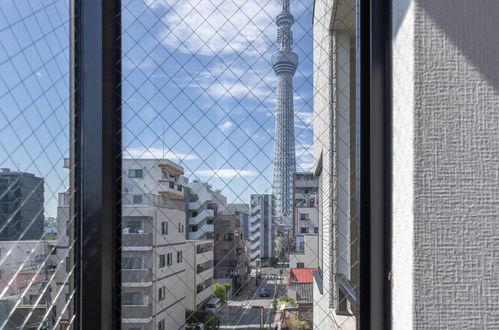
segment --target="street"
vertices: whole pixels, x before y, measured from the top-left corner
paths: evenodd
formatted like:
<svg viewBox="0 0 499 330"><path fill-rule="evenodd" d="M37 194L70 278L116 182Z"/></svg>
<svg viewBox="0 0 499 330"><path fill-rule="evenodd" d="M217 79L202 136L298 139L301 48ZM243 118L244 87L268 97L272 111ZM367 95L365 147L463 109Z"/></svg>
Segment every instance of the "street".
<svg viewBox="0 0 499 330"><path fill-rule="evenodd" d="M281 296L285 294L285 288L279 275L279 270L274 268L263 268L262 282L256 287L254 277L244 289L241 295L236 297L228 301L221 314L223 321L220 329L260 329L262 316L262 309L258 307L263 306L263 328L271 329L277 324L275 319L276 315L272 307L272 300L277 297ZM260 292L265 289L270 292L269 297L260 297Z"/></svg>

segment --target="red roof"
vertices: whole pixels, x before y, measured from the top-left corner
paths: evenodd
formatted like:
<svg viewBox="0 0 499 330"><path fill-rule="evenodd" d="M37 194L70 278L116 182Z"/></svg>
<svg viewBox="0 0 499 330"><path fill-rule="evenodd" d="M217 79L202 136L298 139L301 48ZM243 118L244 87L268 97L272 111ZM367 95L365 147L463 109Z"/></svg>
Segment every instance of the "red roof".
<svg viewBox="0 0 499 330"><path fill-rule="evenodd" d="M291 268L290 271L290 277L295 281L293 282L308 283L312 283L313 281L313 272L319 269L320 268Z"/></svg>
<svg viewBox="0 0 499 330"><path fill-rule="evenodd" d="M23 290L31 283L34 283L42 281L46 279L46 277L44 274L24 273L19 273L16 275L11 275L3 279L0 279L0 294L2 294L6 288L6 292L8 295L12 295L20 293ZM12 280L12 282L9 286L9 284Z"/></svg>

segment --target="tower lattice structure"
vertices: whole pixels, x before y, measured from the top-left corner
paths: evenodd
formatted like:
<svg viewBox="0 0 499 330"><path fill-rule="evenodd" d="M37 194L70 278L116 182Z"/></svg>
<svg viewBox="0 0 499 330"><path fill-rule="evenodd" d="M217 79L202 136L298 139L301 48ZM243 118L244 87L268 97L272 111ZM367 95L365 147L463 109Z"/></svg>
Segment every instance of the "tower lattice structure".
<svg viewBox="0 0 499 330"><path fill-rule="evenodd" d="M275 198L275 221L278 226L290 226L292 214L292 194L293 174L296 170L294 124L293 87L293 79L298 63L298 55L292 51L293 39L291 28L294 23L294 18L290 11L290 0L282 0L282 10L275 20L278 27L278 35L277 39L278 47L278 51L273 54L271 58L273 68L277 78L275 141L273 172L273 194Z"/></svg>

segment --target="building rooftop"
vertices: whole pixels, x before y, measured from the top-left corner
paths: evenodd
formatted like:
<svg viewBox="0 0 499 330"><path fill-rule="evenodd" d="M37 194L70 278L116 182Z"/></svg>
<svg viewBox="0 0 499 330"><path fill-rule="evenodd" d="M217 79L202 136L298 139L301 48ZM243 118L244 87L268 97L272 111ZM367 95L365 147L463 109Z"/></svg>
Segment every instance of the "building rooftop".
<svg viewBox="0 0 499 330"><path fill-rule="evenodd" d="M313 272L319 269L320 268L291 268L290 271L290 279L294 279L294 282L305 283L312 283L313 281Z"/></svg>

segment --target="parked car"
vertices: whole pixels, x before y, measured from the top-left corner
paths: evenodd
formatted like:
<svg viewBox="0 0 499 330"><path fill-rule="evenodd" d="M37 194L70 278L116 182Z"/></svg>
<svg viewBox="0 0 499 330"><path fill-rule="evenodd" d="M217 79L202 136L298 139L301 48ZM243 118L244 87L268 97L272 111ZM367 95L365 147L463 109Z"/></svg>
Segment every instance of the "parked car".
<svg viewBox="0 0 499 330"><path fill-rule="evenodd" d="M221 306L221 302L219 298L210 298L205 304L204 306L204 310L209 312L213 314L216 314L219 310Z"/></svg>
<svg viewBox="0 0 499 330"><path fill-rule="evenodd" d="M260 297L269 297L270 295L270 290L267 288L263 288L260 293Z"/></svg>

